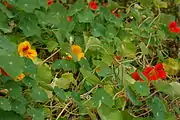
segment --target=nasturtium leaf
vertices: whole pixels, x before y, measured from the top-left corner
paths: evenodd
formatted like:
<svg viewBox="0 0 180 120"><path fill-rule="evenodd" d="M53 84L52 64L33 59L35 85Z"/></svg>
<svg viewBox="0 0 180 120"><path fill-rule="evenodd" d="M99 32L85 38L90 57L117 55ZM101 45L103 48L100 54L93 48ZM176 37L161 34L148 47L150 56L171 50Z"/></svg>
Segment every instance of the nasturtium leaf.
<svg viewBox="0 0 180 120"><path fill-rule="evenodd" d="M77 84L74 78L72 73L66 73L62 74L61 78L54 78L54 81L53 81L56 87L57 86L59 88L68 89L71 83L73 83L75 86Z"/></svg>
<svg viewBox="0 0 180 120"><path fill-rule="evenodd" d="M103 36L104 38L106 29L103 24L93 22L91 25L92 29L91 30L92 34L94 37L98 37Z"/></svg>
<svg viewBox="0 0 180 120"><path fill-rule="evenodd" d="M23 32L26 37L34 36L35 35L40 36L40 28L38 26L38 21L35 15L30 13L26 13L25 15L25 13L21 13L19 17L21 17L19 26L20 28Z"/></svg>
<svg viewBox="0 0 180 120"><path fill-rule="evenodd" d="M86 50L90 49L91 50L96 50L97 48L101 48L101 43L99 39L94 37L90 37L85 39L85 44Z"/></svg>
<svg viewBox="0 0 180 120"><path fill-rule="evenodd" d="M166 109L163 103L159 98L155 96L153 99L152 104L152 110L155 120L164 120L165 118L165 113Z"/></svg>
<svg viewBox="0 0 180 120"><path fill-rule="evenodd" d="M34 87L36 88L32 88L31 95L32 99L37 102L46 102L44 101L48 100L48 96L46 92L41 88L39 87Z"/></svg>
<svg viewBox="0 0 180 120"><path fill-rule="evenodd" d="M92 22L95 16L93 12L89 9L86 9L86 10L79 12L78 15L79 22L85 23L89 23Z"/></svg>
<svg viewBox="0 0 180 120"><path fill-rule="evenodd" d="M22 118L23 117L19 115L14 112L10 111L6 111L0 110L0 119L3 120L25 120Z"/></svg>
<svg viewBox="0 0 180 120"><path fill-rule="evenodd" d="M27 109L28 116L29 114L33 119L34 120L44 120L44 116L45 117L43 108L35 108L31 107Z"/></svg>
<svg viewBox="0 0 180 120"><path fill-rule="evenodd" d="M51 70L50 68L44 65L40 65L39 67L38 65L36 76L36 80L38 81L42 81L46 83L50 83L52 79L52 75Z"/></svg>
<svg viewBox="0 0 180 120"><path fill-rule="evenodd" d="M112 107L114 103L114 102L111 96L102 88L98 88L94 94L93 93L93 98L92 99L94 103L95 107L97 107L103 103L104 104L110 107Z"/></svg>
<svg viewBox="0 0 180 120"><path fill-rule="evenodd" d="M32 78L28 77L26 77L23 79L23 83L28 87L35 87L37 85L36 81Z"/></svg>
<svg viewBox="0 0 180 120"><path fill-rule="evenodd" d="M54 92L57 97L61 100L65 101L66 100L65 91L63 89L56 87L54 87Z"/></svg>
<svg viewBox="0 0 180 120"><path fill-rule="evenodd" d="M148 84L144 82L134 82L136 83L132 85L132 89L133 89L142 96L148 96L150 94L150 90Z"/></svg>
<svg viewBox="0 0 180 120"><path fill-rule="evenodd" d="M56 60L52 65L52 69L56 69L54 70L59 69L63 69L65 71L71 71L75 72L76 70L76 66L74 62L73 61L63 60Z"/></svg>
<svg viewBox="0 0 180 120"><path fill-rule="evenodd" d="M123 118L121 114L121 112L116 109L113 109L105 105L100 105L102 106L98 108L98 113L101 119L104 120L123 120Z"/></svg>
<svg viewBox="0 0 180 120"><path fill-rule="evenodd" d="M135 57L136 53L136 49L137 49L134 43L128 41L124 41L122 45L123 51L123 56L128 57L132 57L130 58Z"/></svg>
<svg viewBox="0 0 180 120"><path fill-rule="evenodd" d="M172 82L171 81L170 86L172 86L172 91L175 97L176 96L180 96L180 90L179 92L180 84L180 83L176 82Z"/></svg>
<svg viewBox="0 0 180 120"><path fill-rule="evenodd" d="M31 1L27 0L29 1L23 0L17 0L16 2L16 6L20 8L21 9L22 9L26 12L34 12L32 11L36 8L40 8L39 0L29 0ZM10 3L11 3L12 2L10 2ZM9 0L9 1L10 1L10 0Z"/></svg>
<svg viewBox="0 0 180 120"><path fill-rule="evenodd" d="M98 84L102 84L98 77L95 75L90 72L92 71L89 71L83 68L80 68L80 72L81 72L84 78L85 79L89 82L93 84L93 85Z"/></svg>
<svg viewBox="0 0 180 120"><path fill-rule="evenodd" d="M72 91L71 95L74 101L79 104L81 101L80 94L74 91Z"/></svg>
<svg viewBox="0 0 180 120"><path fill-rule="evenodd" d="M15 100L11 101L12 112L13 111L19 114L23 115L25 113L26 109L26 108L25 104L19 101Z"/></svg>
<svg viewBox="0 0 180 120"><path fill-rule="evenodd" d="M48 4L46 0L37 0L39 1L39 5L42 7L46 8L47 9L48 8Z"/></svg>
<svg viewBox="0 0 180 120"><path fill-rule="evenodd" d="M9 54L12 53L16 51L16 45L9 40L7 36L0 36L0 48L3 50L7 51ZM7 54L6 53L6 55L7 55Z"/></svg>
<svg viewBox="0 0 180 120"><path fill-rule="evenodd" d="M104 89L109 95L113 97L114 95L114 88L113 87L115 86L108 84L106 85L104 85Z"/></svg>
<svg viewBox="0 0 180 120"><path fill-rule="evenodd" d="M174 16L170 14L161 13L160 16L160 20L163 24L168 25L171 21L175 21L175 16Z"/></svg>
<svg viewBox="0 0 180 120"><path fill-rule="evenodd" d="M73 6L72 5L68 11L68 15L71 16L77 13L83 9L84 7L85 9L85 2L81 0L77 0L75 4Z"/></svg>
<svg viewBox="0 0 180 120"><path fill-rule="evenodd" d="M58 47L58 43L55 41L50 40L50 42L49 40L46 44L49 52L51 52L56 48Z"/></svg>
<svg viewBox="0 0 180 120"><path fill-rule="evenodd" d="M1 11L0 12L0 17L1 15L0 24L0 30L1 30L6 33L8 33L12 31L12 30L8 25L8 19L6 15Z"/></svg>
<svg viewBox="0 0 180 120"><path fill-rule="evenodd" d="M83 68L87 70L92 70L87 59L81 59L81 61L79 61L79 63L82 69Z"/></svg>
<svg viewBox="0 0 180 120"><path fill-rule="evenodd" d="M102 105L102 106L98 108L98 114L99 114L101 119L104 120L134 120L134 117L129 114L128 112L124 111L120 111L117 109L113 109L103 104ZM140 119L141 120L139 117L138 120ZM146 120L145 118L144 120ZM148 118L147 120L149 120Z"/></svg>
<svg viewBox="0 0 180 120"><path fill-rule="evenodd" d="M24 68L24 73L31 74L35 74L37 71L37 67L33 62L31 59L24 58L25 65Z"/></svg>
<svg viewBox="0 0 180 120"><path fill-rule="evenodd" d="M40 19L44 19L46 20L42 20L47 24L48 22L48 24L52 24L56 26L60 25L60 23L64 21L61 20L67 21L67 13L65 7L61 4L57 3L53 3L55 4L52 4L49 8L48 12L44 15L45 14L41 13L42 17L41 15L42 18Z"/></svg>
<svg viewBox="0 0 180 120"><path fill-rule="evenodd" d="M137 97L134 91L129 87L128 88L127 86L126 91L127 96L129 99L133 104L138 106L142 104L137 98Z"/></svg>
<svg viewBox="0 0 180 120"><path fill-rule="evenodd" d="M9 92L9 96L15 99L20 99L18 98L22 97L22 89L19 83L14 81L10 81L6 82L4 87L9 91L8 94Z"/></svg>
<svg viewBox="0 0 180 120"><path fill-rule="evenodd" d="M109 24L106 26L106 31L105 29L106 33L105 34L107 38L114 38L117 34L118 32L114 26L115 25Z"/></svg>
<svg viewBox="0 0 180 120"><path fill-rule="evenodd" d="M167 94L172 97L179 97L180 95L180 93L178 89L179 89L180 85L180 83L176 82L172 82L170 83L166 81L158 81L154 83L155 86L157 90L158 90Z"/></svg>
<svg viewBox="0 0 180 120"><path fill-rule="evenodd" d="M0 98L0 107L2 110L9 111L11 110L11 106L9 100L5 98L1 97ZM0 118L1 118L1 117L0 116Z"/></svg>
<svg viewBox="0 0 180 120"><path fill-rule="evenodd" d="M0 2L0 9L5 13L7 13L5 14L9 17L7 18L13 18L14 17L12 13L2 4Z"/></svg>

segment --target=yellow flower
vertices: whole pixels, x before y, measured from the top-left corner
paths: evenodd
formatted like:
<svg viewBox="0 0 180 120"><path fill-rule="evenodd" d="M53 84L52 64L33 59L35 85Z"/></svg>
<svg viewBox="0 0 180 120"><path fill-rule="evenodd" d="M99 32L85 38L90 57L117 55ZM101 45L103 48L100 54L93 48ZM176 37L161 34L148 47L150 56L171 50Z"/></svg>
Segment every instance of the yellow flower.
<svg viewBox="0 0 180 120"><path fill-rule="evenodd" d="M37 55L37 54L36 50L31 49L31 46L29 42L27 41L25 41L21 43L18 45L18 52L21 57L25 57L33 60Z"/></svg>
<svg viewBox="0 0 180 120"><path fill-rule="evenodd" d="M71 47L72 53L76 55L78 59L79 62L81 59L82 58L84 58L84 53L82 51L81 47L77 45L72 45ZM68 56L71 58L72 58L72 56Z"/></svg>
<svg viewBox="0 0 180 120"><path fill-rule="evenodd" d="M26 76L22 73L20 75L16 77L16 79L21 80Z"/></svg>
<svg viewBox="0 0 180 120"><path fill-rule="evenodd" d="M80 46L76 45L72 45L71 47L72 53L77 55L83 52L82 51L82 50Z"/></svg>
<svg viewBox="0 0 180 120"><path fill-rule="evenodd" d="M84 52L80 53L77 55L78 59L78 61L80 61L82 57L83 59L84 57L84 53L82 53Z"/></svg>

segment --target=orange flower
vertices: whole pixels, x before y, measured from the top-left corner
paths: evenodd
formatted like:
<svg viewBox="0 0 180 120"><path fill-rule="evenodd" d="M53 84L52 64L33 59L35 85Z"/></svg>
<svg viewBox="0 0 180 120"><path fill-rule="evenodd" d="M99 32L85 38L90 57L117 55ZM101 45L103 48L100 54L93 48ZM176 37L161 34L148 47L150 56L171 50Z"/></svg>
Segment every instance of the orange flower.
<svg viewBox="0 0 180 120"><path fill-rule="evenodd" d="M27 41L23 42L18 45L18 52L21 57L25 56L24 57L34 60L33 59L37 56L37 54L36 50L31 49L31 46L29 42Z"/></svg>
<svg viewBox="0 0 180 120"><path fill-rule="evenodd" d="M25 79L24 78L25 76L22 72L20 75L15 78L19 80Z"/></svg>
<svg viewBox="0 0 180 120"><path fill-rule="evenodd" d="M70 55L69 54L66 58L66 60L72 60L72 56Z"/></svg>
<svg viewBox="0 0 180 120"><path fill-rule="evenodd" d="M81 47L77 45L72 45L71 47L72 53L76 55L78 57L78 61L82 60L80 59L83 58L84 58L84 53L82 51ZM72 56L71 55L71 57L72 57Z"/></svg>

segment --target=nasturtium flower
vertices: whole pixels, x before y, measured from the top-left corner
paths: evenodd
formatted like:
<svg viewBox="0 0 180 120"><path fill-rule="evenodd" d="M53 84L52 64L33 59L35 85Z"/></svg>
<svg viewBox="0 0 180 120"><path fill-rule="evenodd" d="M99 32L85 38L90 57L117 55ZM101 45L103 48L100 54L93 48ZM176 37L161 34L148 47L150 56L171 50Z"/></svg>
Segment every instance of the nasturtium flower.
<svg viewBox="0 0 180 120"><path fill-rule="evenodd" d="M72 60L72 56L70 55L69 54L66 58L66 60Z"/></svg>
<svg viewBox="0 0 180 120"><path fill-rule="evenodd" d="M82 48L80 46L76 45L72 45L71 48L73 54L77 56L79 62L82 58L84 58L84 53L82 52ZM72 56L71 55L71 57L72 57Z"/></svg>
<svg viewBox="0 0 180 120"><path fill-rule="evenodd" d="M148 80L148 81L152 81L160 79L165 79L166 77L166 72L164 71L162 63L159 63L154 66L152 66L146 67L142 73ZM143 79L139 76L138 72L134 72L132 75L132 79L133 78L137 81L143 81Z"/></svg>
<svg viewBox="0 0 180 120"><path fill-rule="evenodd" d="M117 10L112 10L114 11L110 12L118 18L120 18L120 14L115 11Z"/></svg>
<svg viewBox="0 0 180 120"><path fill-rule="evenodd" d="M20 75L16 77L17 80L21 80L24 79L25 76L22 72Z"/></svg>
<svg viewBox="0 0 180 120"><path fill-rule="evenodd" d="M168 26L170 32L179 33L180 33L180 26L179 28L177 24L174 20L173 22L170 22Z"/></svg>
<svg viewBox="0 0 180 120"><path fill-rule="evenodd" d="M48 0L48 6L52 5L54 2L54 0Z"/></svg>
<svg viewBox="0 0 180 120"><path fill-rule="evenodd" d="M67 19L68 22L71 22L72 20L72 16L68 16Z"/></svg>
<svg viewBox="0 0 180 120"><path fill-rule="evenodd" d="M97 2L95 2L94 0L89 3L89 8L91 8L93 10L97 10L98 8Z"/></svg>
<svg viewBox="0 0 180 120"><path fill-rule="evenodd" d="M18 50L19 56L28 58L33 60L37 55L37 54L36 50L31 49L31 46L29 42L27 41L25 41L21 43L18 45Z"/></svg>

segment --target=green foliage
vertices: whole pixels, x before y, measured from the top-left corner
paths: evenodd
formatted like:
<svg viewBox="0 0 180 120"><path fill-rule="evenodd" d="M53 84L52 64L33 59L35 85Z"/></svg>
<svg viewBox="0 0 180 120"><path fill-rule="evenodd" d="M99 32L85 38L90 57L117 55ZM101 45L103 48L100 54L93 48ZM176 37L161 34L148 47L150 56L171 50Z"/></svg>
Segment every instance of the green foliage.
<svg viewBox="0 0 180 120"><path fill-rule="evenodd" d="M121 120L175 120L180 113L178 104L180 94L179 90L180 84L178 79L180 71L179 58L180 54L179 49L179 44L180 36L179 32L173 32L172 29L178 30L180 26L170 29L169 22L178 21L180 0L126 0L122 1L114 0L108 0L106 5L104 0L96 0L97 4L97 11L91 8L91 0L55 0L51 1L45 0L1 0L0 3L0 102L0 120L21 120L25 119L40 120L50 119L55 120L84 119ZM166 72L166 77L163 81L160 76L156 81L148 78L158 74L161 75L162 70ZM148 68L150 65L153 69L147 74L143 72L144 68ZM155 65L158 63L163 63L163 69L160 71ZM27 45L21 46L23 41L28 41L32 46ZM132 75L136 70L139 76ZM83 55L81 59L78 59L79 55ZM135 81L135 77L139 77L139 80ZM77 45L74 49L70 46ZM37 57L33 52L37 51ZM37 58L30 58L34 55Z"/></svg>

